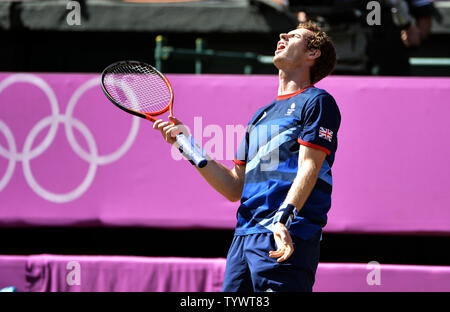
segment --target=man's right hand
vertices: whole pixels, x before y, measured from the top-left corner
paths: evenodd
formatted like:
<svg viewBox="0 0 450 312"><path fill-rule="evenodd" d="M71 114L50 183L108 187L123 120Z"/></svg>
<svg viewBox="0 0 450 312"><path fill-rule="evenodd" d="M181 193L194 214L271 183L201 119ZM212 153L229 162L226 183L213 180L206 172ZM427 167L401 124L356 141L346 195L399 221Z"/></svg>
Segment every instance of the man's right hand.
<svg viewBox="0 0 450 312"><path fill-rule="evenodd" d="M164 121L160 119L154 122L153 127L156 130L160 131L163 137L166 141L167 142L172 145L176 142L176 136L181 133L182 133L186 136L190 135L188 130L179 120L174 117L169 116L169 121Z"/></svg>
<svg viewBox="0 0 450 312"><path fill-rule="evenodd" d="M419 46L421 43L422 38L421 31L416 25L412 24L409 28L401 31L401 37L402 41L406 47L412 47Z"/></svg>

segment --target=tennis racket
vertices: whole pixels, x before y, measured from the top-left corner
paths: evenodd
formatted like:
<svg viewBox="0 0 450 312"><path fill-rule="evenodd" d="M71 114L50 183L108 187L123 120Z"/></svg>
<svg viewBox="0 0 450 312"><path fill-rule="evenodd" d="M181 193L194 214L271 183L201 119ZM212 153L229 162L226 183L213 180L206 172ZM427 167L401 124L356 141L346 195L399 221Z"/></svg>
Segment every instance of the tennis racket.
<svg viewBox="0 0 450 312"><path fill-rule="evenodd" d="M134 61L120 61L110 65L102 72L101 85L106 97L115 105L126 112L153 122L157 120L155 117L163 114L169 111L169 116L173 116L173 107L174 95L172 87L166 77L160 72L152 66L142 62ZM180 150L189 161L200 168L206 166L207 161L203 154L202 149L195 142L192 137L186 137L183 133L176 135L176 140L180 147Z"/></svg>

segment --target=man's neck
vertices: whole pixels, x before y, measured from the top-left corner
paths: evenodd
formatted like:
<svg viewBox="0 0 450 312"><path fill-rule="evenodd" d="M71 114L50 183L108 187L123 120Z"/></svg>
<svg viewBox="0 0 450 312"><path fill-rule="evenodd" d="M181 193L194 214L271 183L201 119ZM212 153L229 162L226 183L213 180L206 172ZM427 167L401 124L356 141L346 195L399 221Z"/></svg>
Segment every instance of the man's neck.
<svg viewBox="0 0 450 312"><path fill-rule="evenodd" d="M298 68L292 71L279 70L279 81L278 96L294 93L303 89L311 85L310 80L309 68Z"/></svg>

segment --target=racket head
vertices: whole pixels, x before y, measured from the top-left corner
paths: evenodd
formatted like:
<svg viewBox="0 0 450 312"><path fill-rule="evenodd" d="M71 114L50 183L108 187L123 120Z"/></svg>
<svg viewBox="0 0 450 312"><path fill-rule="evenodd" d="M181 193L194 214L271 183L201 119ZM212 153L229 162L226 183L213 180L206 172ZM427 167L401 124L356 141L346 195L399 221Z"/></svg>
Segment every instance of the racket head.
<svg viewBox="0 0 450 312"><path fill-rule="evenodd" d="M152 121L156 120L155 116L158 116L170 110L170 117L173 113L173 104L174 96L172 87L169 81L164 75L151 65L138 61L127 60L114 63L105 68L102 73L101 80L102 90L111 102L121 109L129 113Z"/></svg>

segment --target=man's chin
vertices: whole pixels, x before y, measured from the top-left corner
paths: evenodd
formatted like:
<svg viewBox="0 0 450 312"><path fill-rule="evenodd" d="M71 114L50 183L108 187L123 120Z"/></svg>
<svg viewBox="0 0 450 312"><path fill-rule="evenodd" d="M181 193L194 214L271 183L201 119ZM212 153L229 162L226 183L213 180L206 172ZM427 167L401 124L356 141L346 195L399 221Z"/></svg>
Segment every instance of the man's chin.
<svg viewBox="0 0 450 312"><path fill-rule="evenodd" d="M282 68L283 60L282 58L277 55L276 54L273 58L273 62L274 66L278 69L281 69Z"/></svg>

